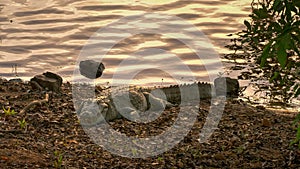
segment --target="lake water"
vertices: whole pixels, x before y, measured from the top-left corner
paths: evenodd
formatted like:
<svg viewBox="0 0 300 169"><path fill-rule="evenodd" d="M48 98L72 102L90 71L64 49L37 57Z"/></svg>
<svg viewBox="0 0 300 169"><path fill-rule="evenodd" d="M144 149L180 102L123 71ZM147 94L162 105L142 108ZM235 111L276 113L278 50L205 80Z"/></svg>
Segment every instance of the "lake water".
<svg viewBox="0 0 300 169"><path fill-rule="evenodd" d="M117 25L118 31L114 29L98 33L98 39L93 45L93 51L88 58L95 58L104 51L99 50L115 43L102 59L106 68L103 75L97 82L102 83L111 82L112 76L119 83L126 81L127 76L135 72L140 72L134 75L130 82L137 84L153 84L196 81L209 81L208 73L216 76L220 71L219 67L216 67L218 60L208 54L203 58L199 59L194 50L180 40L186 39L186 33L190 35L189 40L209 49L213 48L218 56L229 52L223 47L230 42L227 35L244 29L243 21L249 15L251 0L151 0L43 0L36 1L31 0L0 0L0 36L1 40L0 55L0 77L13 78L17 75L26 80L37 74L46 71L51 71L63 76L65 80L72 81L74 70L77 66L79 56L83 57L82 47L87 44L90 37L101 28L106 28L113 23L117 23L123 18L133 15L137 16L130 19L128 23ZM148 28L157 27L156 32L141 33L133 35L127 34L128 30L138 31L140 26ZM197 36L193 36L192 25L209 38L200 43ZM181 19L173 22L172 31L162 25L170 21L164 16L175 16ZM155 13L153 19L143 20L138 16L144 16L147 13ZM210 69L205 69L204 64ZM18 70L13 69L14 65Z"/></svg>

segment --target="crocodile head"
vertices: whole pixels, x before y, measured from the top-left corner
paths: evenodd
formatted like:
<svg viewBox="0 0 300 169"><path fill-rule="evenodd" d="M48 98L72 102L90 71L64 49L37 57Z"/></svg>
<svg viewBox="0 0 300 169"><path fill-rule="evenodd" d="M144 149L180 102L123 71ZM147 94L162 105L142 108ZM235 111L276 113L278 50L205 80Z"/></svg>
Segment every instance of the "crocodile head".
<svg viewBox="0 0 300 169"><path fill-rule="evenodd" d="M87 126L93 126L102 122L105 120L107 112L108 112L108 105L104 103L100 103L99 105L96 101L92 100L88 100L88 101L83 102L77 112L79 119L81 124Z"/></svg>

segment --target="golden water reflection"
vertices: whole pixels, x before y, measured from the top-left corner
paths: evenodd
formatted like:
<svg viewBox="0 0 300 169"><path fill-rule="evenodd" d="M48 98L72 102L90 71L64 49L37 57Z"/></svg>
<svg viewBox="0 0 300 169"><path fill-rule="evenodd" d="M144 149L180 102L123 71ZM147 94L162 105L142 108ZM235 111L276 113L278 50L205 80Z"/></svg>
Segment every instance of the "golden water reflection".
<svg viewBox="0 0 300 169"><path fill-rule="evenodd" d="M36 74L46 71L53 71L63 76L65 80L71 81L77 60L81 50L88 40L98 29L103 28L109 24L118 20L125 16L141 14L145 12L154 12L177 16L194 25L201 31L205 33L216 50L220 55L229 52L223 47L227 44L230 37L225 35L236 32L243 28L243 21L249 13L251 0L212 0L208 1L202 0L131 0L127 1L95 0L41 0L37 1L29 0L4 0L0 2L0 36L1 40L0 57L0 76L13 78L15 74L11 70L11 65L18 64L18 75L27 80ZM194 51L180 43L170 37L186 38L180 34L172 35L135 35L128 38L128 33L121 34L112 32L102 35L106 39L112 39L121 37L126 38L120 42L105 56L106 69L103 76L98 82L103 83L110 81L119 63L123 60L138 52L151 48L156 48L168 51L171 55L165 54L159 55L153 54L152 59L168 59L172 54L183 60L183 63L189 66L193 72L192 74L173 69L181 78L176 80L183 82L189 82L191 76L195 76L196 80L209 80L203 63L210 65L214 64L215 60L199 60ZM143 77L141 72L133 81L138 84L149 83L173 83L174 79L159 72L146 70ZM122 68L126 70L130 69L141 68L141 65L133 65ZM155 26L159 27L159 21L156 23L143 23L147 26L151 27ZM163 64L173 65L175 69L178 64L163 62ZM125 29L129 26L119 25L120 29ZM107 40L100 43L112 43L113 41ZM220 70L210 70L215 74Z"/></svg>

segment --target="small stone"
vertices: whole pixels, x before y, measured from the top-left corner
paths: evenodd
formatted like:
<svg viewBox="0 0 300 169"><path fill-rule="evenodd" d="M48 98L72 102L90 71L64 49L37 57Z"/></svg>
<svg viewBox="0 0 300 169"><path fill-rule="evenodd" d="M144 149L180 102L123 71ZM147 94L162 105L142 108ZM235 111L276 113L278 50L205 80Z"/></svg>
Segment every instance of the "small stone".
<svg viewBox="0 0 300 169"><path fill-rule="evenodd" d="M214 156L216 160L225 160L226 159L224 155L221 153L219 153Z"/></svg>
<svg viewBox="0 0 300 169"><path fill-rule="evenodd" d="M80 70L80 74L86 77L91 79L95 79L101 77L102 74L105 68L103 64L104 63L93 61L95 60L84 60L86 61L81 61L79 65Z"/></svg>
<svg viewBox="0 0 300 169"><path fill-rule="evenodd" d="M178 161L178 163L177 163L179 168L184 168L184 165L182 161Z"/></svg>
<svg viewBox="0 0 300 169"><path fill-rule="evenodd" d="M0 92L5 92L6 91L5 88L0 86Z"/></svg>
<svg viewBox="0 0 300 169"><path fill-rule="evenodd" d="M263 107L265 106L259 105L255 107L260 110L265 110L267 108Z"/></svg>
<svg viewBox="0 0 300 169"><path fill-rule="evenodd" d="M1 85L7 82L7 80L5 79L0 77L0 83Z"/></svg>
<svg viewBox="0 0 300 169"><path fill-rule="evenodd" d="M271 122L267 119L263 119L262 122L262 126L267 127L271 127Z"/></svg>

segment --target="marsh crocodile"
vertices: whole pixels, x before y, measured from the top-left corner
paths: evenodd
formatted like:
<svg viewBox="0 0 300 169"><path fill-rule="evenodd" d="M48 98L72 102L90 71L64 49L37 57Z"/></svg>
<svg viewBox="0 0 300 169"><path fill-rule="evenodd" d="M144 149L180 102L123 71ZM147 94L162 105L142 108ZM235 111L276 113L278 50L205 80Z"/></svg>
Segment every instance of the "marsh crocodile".
<svg viewBox="0 0 300 169"><path fill-rule="evenodd" d="M199 82L191 84L173 85L166 87L160 87L144 88L140 87L128 88L119 88L121 87L112 88L108 95L97 99L92 99L82 102L77 112L78 113L81 124L92 125L107 121L111 121L120 118L125 117L130 120L138 122L148 122L147 117L144 112L149 113L158 112L170 107L188 102L192 100L208 99L213 97L222 95L228 97L238 97L239 85L238 80L225 77L215 79L214 84ZM147 118L140 118L141 113L144 113L143 116Z"/></svg>

